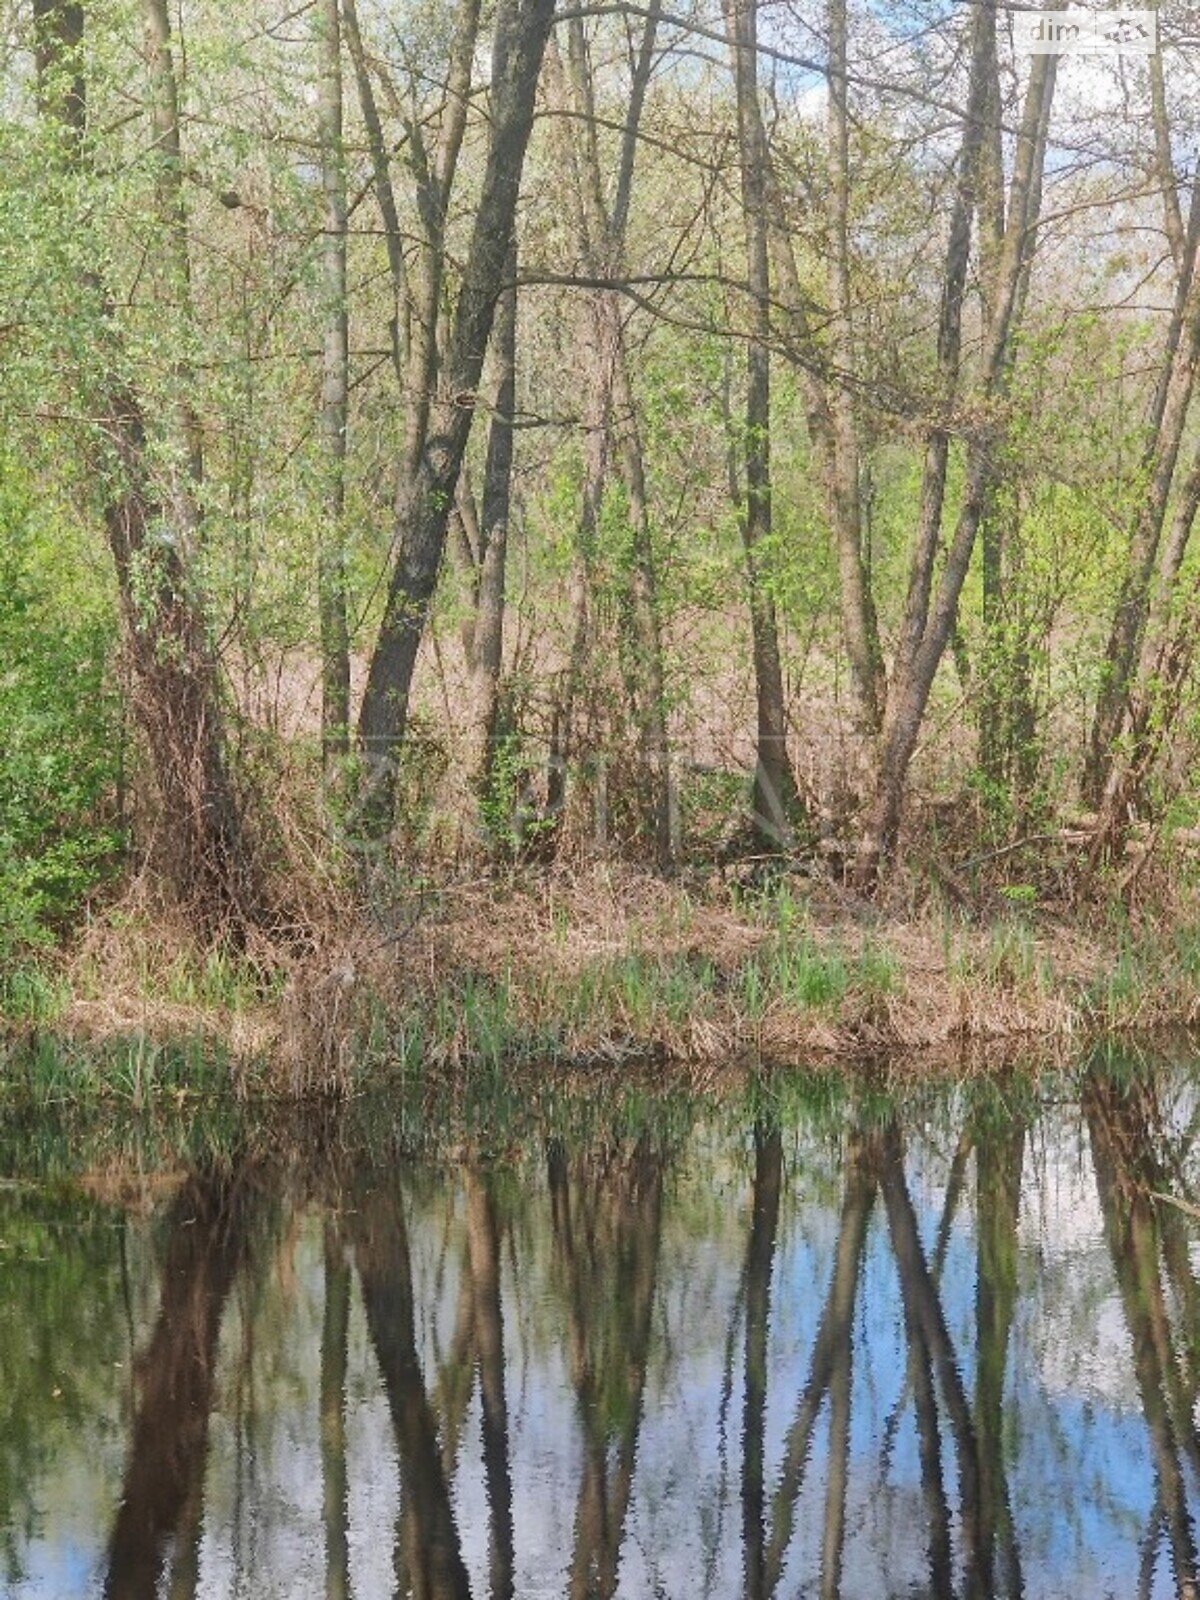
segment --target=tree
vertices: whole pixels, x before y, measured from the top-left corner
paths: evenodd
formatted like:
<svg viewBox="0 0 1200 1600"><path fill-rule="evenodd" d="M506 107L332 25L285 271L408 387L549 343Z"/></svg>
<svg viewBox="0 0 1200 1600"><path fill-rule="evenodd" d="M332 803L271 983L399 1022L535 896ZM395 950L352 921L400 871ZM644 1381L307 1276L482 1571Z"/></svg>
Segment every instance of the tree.
<svg viewBox="0 0 1200 1600"><path fill-rule="evenodd" d="M323 250L323 285L325 336L320 428L324 452L326 518L318 539L318 581L322 668L322 732L325 761L347 754L351 707L350 645L343 546L349 374L349 319L347 289L347 208L344 148L340 0L321 0L316 20L317 43L321 58L319 115L325 219Z"/></svg>
<svg viewBox="0 0 1200 1600"><path fill-rule="evenodd" d="M964 493L936 588L933 580L945 506L949 439L946 425L935 425L927 444L919 523L910 562L908 592L883 723L875 785L855 866L856 882L869 890L896 848L908 772L935 674L955 629L959 602L979 530L996 487L1001 438L997 417L1008 385L1022 306L1022 291L1036 236L1057 57L1039 54L1033 60L1017 139L1003 235L994 254L982 351L973 399L982 419L968 434ZM995 93L995 14L988 0L975 6L970 95L945 264L938 352L942 403L949 404L958 388L962 326L962 298L969 260L972 214L978 203L978 170L988 98Z"/></svg>
<svg viewBox="0 0 1200 1600"><path fill-rule="evenodd" d="M167 482L163 484L140 399L124 375L119 325L103 283L94 276L79 289L98 306L103 368L95 403L98 420L95 434L105 527L115 568L134 682L134 708L152 759L162 809L161 854L176 895L208 932L239 931L265 914L265 899L227 764L217 665L192 564L201 515L198 493L203 471L197 424L186 391L186 369L180 374L181 392L164 424ZM162 275L175 313L186 318L189 274L178 101L167 12L162 0L144 0ZM81 7L46 2L35 14L41 111L62 130L64 158L80 171L88 159L83 78L84 15Z"/></svg>
<svg viewBox="0 0 1200 1600"><path fill-rule="evenodd" d="M392 817L396 758L406 725L413 672L445 546L448 525L474 412L486 349L510 251L521 173L532 123L538 79L553 12L553 0L502 0L496 19L492 61L488 148L472 233L443 359L437 360L434 320L439 304L442 261L436 248L465 113L467 85L461 78L473 55L472 0L464 0L450 103L434 190L422 179L422 200L434 248L428 252L418 294L412 348L426 381L415 393L397 496L395 536L396 555L359 716L359 741L366 777L363 817L371 832L386 828ZM414 159L420 161L420 138L414 138Z"/></svg>
<svg viewBox="0 0 1200 1600"><path fill-rule="evenodd" d="M762 567L763 549L771 534L770 281L766 204L768 162L758 97L756 4L727 0L725 18L733 63L737 104L739 160L747 255L747 289L751 302L753 331L747 345L747 384L744 447L744 485L739 512L746 562L757 708L756 763L753 805L753 828L762 845L771 850L792 844L801 806L787 745L788 723L775 605Z"/></svg>
<svg viewBox="0 0 1200 1600"><path fill-rule="evenodd" d="M595 640L594 552L610 470L619 476L625 492L631 544L620 589L620 651L626 696L637 732L639 764L636 787L644 799L641 827L658 866L668 866L673 855L673 805L662 642L646 465L623 314L615 284L625 272L626 237L642 114L654 61L660 4L651 0L636 50L630 47L630 83L610 201L601 163L595 81L582 17L569 19L567 68L552 54L565 161L571 185L575 227L581 268L596 286L587 293L581 321L581 341L592 354L585 411L587 433L570 630L572 644L560 717L565 736L556 759L568 760L573 707L587 639ZM554 805L562 805L557 786Z"/></svg>

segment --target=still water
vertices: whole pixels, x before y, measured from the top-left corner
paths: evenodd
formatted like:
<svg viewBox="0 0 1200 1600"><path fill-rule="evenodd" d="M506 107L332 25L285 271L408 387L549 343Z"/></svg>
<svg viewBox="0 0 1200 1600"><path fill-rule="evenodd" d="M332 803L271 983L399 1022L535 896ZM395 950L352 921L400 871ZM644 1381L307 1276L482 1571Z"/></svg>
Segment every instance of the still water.
<svg viewBox="0 0 1200 1600"><path fill-rule="evenodd" d="M1105 1058L1052 1083L977 1084L895 1101L871 1094L756 1101L581 1135L550 1127L487 1159L469 1138L435 1155L343 1134L231 1139L182 1163L78 1148L50 1177L9 1153L0 1206L0 1592L16 1600L112 1597L549 1597L920 1596L1133 1597L1194 1594L1200 1485L1200 1157L1200 1078L1180 1069L1139 1076Z"/></svg>

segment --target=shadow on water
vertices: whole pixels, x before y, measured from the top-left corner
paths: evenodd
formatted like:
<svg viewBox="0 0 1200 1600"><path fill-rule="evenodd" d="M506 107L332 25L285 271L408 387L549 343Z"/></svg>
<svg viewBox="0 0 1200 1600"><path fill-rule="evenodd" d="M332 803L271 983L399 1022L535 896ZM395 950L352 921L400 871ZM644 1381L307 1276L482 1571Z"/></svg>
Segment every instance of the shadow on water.
<svg viewBox="0 0 1200 1600"><path fill-rule="evenodd" d="M1054 1080L981 1081L906 1097L851 1091L831 1101L764 1090L736 1104L575 1128L553 1121L500 1157L469 1139L415 1152L333 1115L284 1137L230 1129L159 1168L137 1139L118 1156L41 1145L33 1170L0 1138L10 1174L0 1187L0 1589L25 1597L412 1596L427 1600L528 1596L949 1597L1196 1596L1200 1466L1199 1075L1171 1064L1143 1072L1101 1053Z"/></svg>

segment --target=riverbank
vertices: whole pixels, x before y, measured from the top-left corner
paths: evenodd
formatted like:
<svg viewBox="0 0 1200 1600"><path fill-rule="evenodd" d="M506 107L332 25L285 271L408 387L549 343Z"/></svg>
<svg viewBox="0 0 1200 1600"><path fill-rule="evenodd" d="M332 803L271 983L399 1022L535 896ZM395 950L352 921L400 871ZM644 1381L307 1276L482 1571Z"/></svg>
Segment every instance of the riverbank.
<svg viewBox="0 0 1200 1600"><path fill-rule="evenodd" d="M674 885L623 870L597 868L571 877L537 874L413 889L370 923L345 909L296 946L199 953L181 928L129 909L98 923L60 965L6 980L7 1031L14 1036L44 1030L95 1047L122 1040L188 1041L229 1061L231 1079L248 1091L285 1097L350 1092L401 1075L656 1063L693 1081L730 1071L730 1063L852 1062L897 1052L917 1058L996 1050L1101 1032L1191 1024L1200 1018L1200 906L1142 918L1093 906L1070 919L1015 905L984 921L945 911L906 916L797 879L752 888L716 880Z"/></svg>

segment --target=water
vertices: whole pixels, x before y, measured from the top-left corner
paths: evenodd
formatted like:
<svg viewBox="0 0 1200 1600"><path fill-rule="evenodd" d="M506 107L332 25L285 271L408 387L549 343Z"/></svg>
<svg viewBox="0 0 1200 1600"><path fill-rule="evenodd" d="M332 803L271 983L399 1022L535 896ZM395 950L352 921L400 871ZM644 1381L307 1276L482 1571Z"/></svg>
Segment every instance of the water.
<svg viewBox="0 0 1200 1600"><path fill-rule="evenodd" d="M10 1138L0 1216L0 1591L16 1600L76 1597L559 1596L921 1596L1132 1597L1193 1594L1200 1487L1200 1248L1193 1127L1200 1121L1200 1081L1181 1069L1142 1078L1101 1060L1050 1084L971 1086L896 1102L854 1091L772 1112L770 1096L612 1131L526 1133L516 1152L484 1161L470 1139L436 1155L334 1129L258 1137L247 1127L179 1167L139 1132L116 1153L75 1140L52 1161Z"/></svg>

